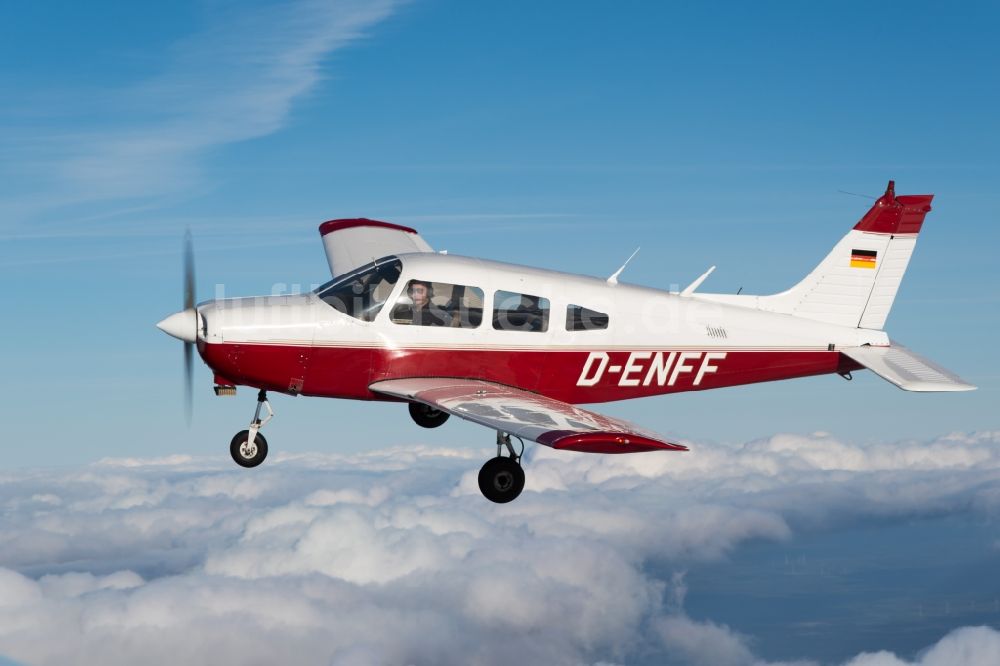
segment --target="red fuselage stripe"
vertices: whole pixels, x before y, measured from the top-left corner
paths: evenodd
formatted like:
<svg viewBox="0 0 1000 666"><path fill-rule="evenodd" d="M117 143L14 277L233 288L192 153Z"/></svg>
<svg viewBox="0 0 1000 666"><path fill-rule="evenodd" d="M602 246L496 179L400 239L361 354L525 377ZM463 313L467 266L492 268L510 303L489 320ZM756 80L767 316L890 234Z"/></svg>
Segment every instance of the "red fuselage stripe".
<svg viewBox="0 0 1000 666"><path fill-rule="evenodd" d="M836 351L812 349L782 349L756 350L715 348L683 350L673 349L634 351L612 349L605 351L575 350L536 350L350 347L223 343L211 344L199 341L199 352L215 373L239 384L281 392L294 392L313 396L375 400L391 399L370 391L367 387L375 381L412 377L453 377L491 381L534 392L572 404L607 402L660 394L700 390L854 370L862 367Z"/></svg>

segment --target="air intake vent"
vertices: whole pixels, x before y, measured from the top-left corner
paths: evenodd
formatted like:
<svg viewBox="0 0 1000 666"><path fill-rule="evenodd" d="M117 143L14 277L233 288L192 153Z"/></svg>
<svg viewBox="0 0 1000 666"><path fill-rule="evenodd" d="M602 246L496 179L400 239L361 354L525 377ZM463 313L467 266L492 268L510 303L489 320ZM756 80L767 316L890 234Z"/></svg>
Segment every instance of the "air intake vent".
<svg viewBox="0 0 1000 666"><path fill-rule="evenodd" d="M706 332L708 336L713 338L724 339L728 338L727 332L724 328L720 327L706 326Z"/></svg>

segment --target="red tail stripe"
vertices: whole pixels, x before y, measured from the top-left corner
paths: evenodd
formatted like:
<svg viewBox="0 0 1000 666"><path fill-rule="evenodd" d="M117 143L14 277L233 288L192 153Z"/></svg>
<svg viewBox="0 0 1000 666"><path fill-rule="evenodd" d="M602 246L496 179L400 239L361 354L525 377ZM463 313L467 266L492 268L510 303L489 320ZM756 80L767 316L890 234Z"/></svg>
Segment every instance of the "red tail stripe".
<svg viewBox="0 0 1000 666"><path fill-rule="evenodd" d="M905 234L919 232L926 215L931 209L930 204L934 195L904 195L896 196L894 190L894 181L890 181L885 193L860 220L853 229L873 233Z"/></svg>

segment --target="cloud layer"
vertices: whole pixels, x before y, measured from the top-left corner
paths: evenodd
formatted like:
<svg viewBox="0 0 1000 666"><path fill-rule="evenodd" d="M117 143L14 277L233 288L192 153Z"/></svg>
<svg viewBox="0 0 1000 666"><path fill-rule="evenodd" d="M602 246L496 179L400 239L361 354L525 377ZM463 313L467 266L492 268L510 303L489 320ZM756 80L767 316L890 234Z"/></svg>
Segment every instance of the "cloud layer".
<svg viewBox="0 0 1000 666"><path fill-rule="evenodd" d="M758 664L753 640L722 624L687 616L683 569L734 555L747 542L791 540L799 533L869 523L974 512L992 516L1000 504L1000 432L942 437L933 441L857 446L825 436L781 435L735 447L691 443L692 453L600 457L530 448L527 491L512 505L494 506L479 496L475 475L483 459L473 451L409 447L357 455L276 456L259 469L243 471L220 459L107 460L81 469L0 474L0 654L28 663L467 664L534 663L641 663ZM999 663L1000 634L984 627L952 631L913 663ZM857 655L851 666L899 665L912 656L875 652Z"/></svg>

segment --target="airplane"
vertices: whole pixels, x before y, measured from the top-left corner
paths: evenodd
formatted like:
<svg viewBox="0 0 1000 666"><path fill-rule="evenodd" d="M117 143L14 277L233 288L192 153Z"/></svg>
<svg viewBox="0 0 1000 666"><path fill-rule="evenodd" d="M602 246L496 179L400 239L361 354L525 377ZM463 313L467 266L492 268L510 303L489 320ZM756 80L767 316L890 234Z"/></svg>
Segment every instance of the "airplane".
<svg viewBox="0 0 1000 666"><path fill-rule="evenodd" d="M238 465L255 468L267 457L268 443L260 431L274 416L266 392L345 399L405 402L416 425L436 429L454 415L496 431L497 454L483 465L478 476L481 493L492 502L506 503L520 495L526 481L521 462L525 439L556 449L608 454L688 450L685 446L620 419L605 416L578 405L827 374L851 378L851 373L866 368L906 391L965 391L977 388L890 339L883 328L934 195L896 195L891 180L885 192L807 277L785 291L773 295L715 294L696 291L714 267L681 291L668 291L618 282L624 266L607 279L571 274L434 251L412 227L363 218L330 220L318 227L333 279L306 294L218 299L195 304L193 255L189 234L185 243L184 309L156 324L161 330L184 342L188 413L190 409L192 347L213 372L216 395L235 395L237 385L258 390L256 410L249 426L231 439L230 454Z"/></svg>

